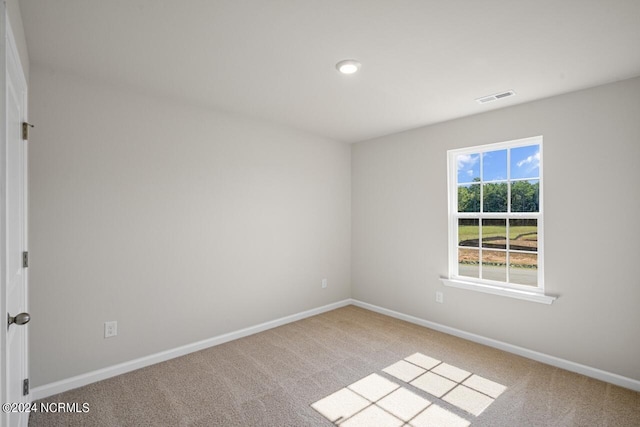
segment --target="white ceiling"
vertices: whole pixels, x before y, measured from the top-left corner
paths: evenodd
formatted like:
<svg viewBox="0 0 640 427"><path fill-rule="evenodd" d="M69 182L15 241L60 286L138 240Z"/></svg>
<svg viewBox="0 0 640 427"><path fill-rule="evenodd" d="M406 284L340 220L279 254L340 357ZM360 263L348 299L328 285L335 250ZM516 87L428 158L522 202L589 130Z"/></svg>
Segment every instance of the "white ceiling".
<svg viewBox="0 0 640 427"><path fill-rule="evenodd" d="M119 84L144 92L182 99L200 105L265 119L342 141L359 141L429 124L640 75L640 0L55 0L19 0L31 63ZM352 76L339 75L334 68L339 59L356 58L363 64L360 73ZM518 96L479 106L473 99L511 89L516 90Z"/></svg>

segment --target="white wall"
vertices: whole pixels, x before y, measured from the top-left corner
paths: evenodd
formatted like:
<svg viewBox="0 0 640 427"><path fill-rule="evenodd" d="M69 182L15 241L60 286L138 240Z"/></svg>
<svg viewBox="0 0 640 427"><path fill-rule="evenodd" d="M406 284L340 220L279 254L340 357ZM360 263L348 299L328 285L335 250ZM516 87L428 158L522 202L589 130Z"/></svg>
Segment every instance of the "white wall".
<svg viewBox="0 0 640 427"><path fill-rule="evenodd" d="M625 81L444 123L352 145L352 294L356 299L449 326L640 380L640 190L640 78ZM547 292L561 297L551 306L442 286L438 278L447 275L447 195L446 150L526 137L544 135L545 219L545 276ZM444 304L435 304L435 290L444 291Z"/></svg>
<svg viewBox="0 0 640 427"><path fill-rule="evenodd" d="M30 143L31 352L32 385L37 386L348 298L350 294L350 146L277 126L140 95L32 66L31 77L31 121L36 124ZM118 337L103 340L103 321L118 320ZM321 278L328 278L328 289L321 289Z"/></svg>

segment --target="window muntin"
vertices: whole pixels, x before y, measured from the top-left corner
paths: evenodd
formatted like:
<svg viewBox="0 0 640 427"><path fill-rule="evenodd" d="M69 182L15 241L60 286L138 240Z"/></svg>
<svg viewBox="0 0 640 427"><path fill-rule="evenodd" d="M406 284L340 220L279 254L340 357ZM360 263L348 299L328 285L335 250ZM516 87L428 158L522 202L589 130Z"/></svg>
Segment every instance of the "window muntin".
<svg viewBox="0 0 640 427"><path fill-rule="evenodd" d="M449 244L450 277L480 284L487 284L532 291L543 292L542 247L542 136L520 140L449 151L450 231L451 240Z"/></svg>

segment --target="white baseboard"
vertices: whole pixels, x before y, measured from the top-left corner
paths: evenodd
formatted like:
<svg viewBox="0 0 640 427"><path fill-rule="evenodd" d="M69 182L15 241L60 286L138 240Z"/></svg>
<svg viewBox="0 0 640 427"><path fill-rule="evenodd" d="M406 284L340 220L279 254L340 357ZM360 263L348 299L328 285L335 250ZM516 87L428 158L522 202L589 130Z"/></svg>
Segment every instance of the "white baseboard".
<svg viewBox="0 0 640 427"><path fill-rule="evenodd" d="M636 391L640 391L640 381L570 361L521 347L478 335L412 316L367 303L358 300L352 299L350 304L366 309L422 326L471 341L482 344L531 359L550 365L616 385Z"/></svg>
<svg viewBox="0 0 640 427"><path fill-rule="evenodd" d="M636 391L640 391L640 381L563 359L464 331L353 299L346 299L341 301L246 328L147 356L37 387L31 390L31 400L37 400L148 366L254 334L352 304L359 307L455 336L525 357L531 359Z"/></svg>
<svg viewBox="0 0 640 427"><path fill-rule="evenodd" d="M73 389L122 374L211 347L251 335L306 318L342 307L352 304L351 298L277 319L232 332L161 352L90 372L31 389L31 400L37 400Z"/></svg>

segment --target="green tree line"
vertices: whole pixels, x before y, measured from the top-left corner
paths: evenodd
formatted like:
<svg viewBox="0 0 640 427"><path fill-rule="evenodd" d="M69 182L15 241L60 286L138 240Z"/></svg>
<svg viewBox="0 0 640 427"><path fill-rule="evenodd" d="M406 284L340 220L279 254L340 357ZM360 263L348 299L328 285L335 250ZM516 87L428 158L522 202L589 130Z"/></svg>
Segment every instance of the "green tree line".
<svg viewBox="0 0 640 427"><path fill-rule="evenodd" d="M482 202L484 212L506 212L508 204L508 184L504 182L502 183L492 183L484 184L484 189L483 200L481 200L480 184L473 184L458 187L458 212L480 212L480 205ZM517 181L511 183L511 212L539 212L539 181L532 183L528 181ZM474 180L479 183L479 177Z"/></svg>

